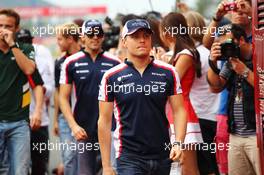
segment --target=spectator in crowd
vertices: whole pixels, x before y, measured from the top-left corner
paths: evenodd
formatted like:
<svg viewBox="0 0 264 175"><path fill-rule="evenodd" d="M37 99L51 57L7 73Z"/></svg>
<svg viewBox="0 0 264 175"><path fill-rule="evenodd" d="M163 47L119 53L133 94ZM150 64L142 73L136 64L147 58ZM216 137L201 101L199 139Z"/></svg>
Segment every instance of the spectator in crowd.
<svg viewBox="0 0 264 175"><path fill-rule="evenodd" d="M182 166L182 171L183 175L198 175L199 173L197 162L197 158L195 148L195 143L203 143L199 121L195 112L192 106L189 96L190 91L196 75L199 79L201 76L201 65L199 52L196 49L193 41L187 31L182 33L175 31L181 27L187 29L188 28L186 20L182 14L178 13L171 12L164 17L161 23L160 28L160 33L164 43L169 47L173 54L169 62L171 64L175 67L179 75L183 91L184 106L188 114L187 117L188 120L187 125L186 137L185 138L184 143L187 147L184 151L184 162ZM172 117L169 111L168 116L170 118ZM171 124L174 120L170 119Z"/></svg>
<svg viewBox="0 0 264 175"><path fill-rule="evenodd" d="M204 142L206 144L212 149L203 149L197 150L197 157L200 174L207 175L214 175L219 174L217 165L215 152L217 148L211 147L213 146L216 133L216 116L219 104L219 95L211 92L208 84L206 78L207 72L209 68L208 59L210 52L202 43L203 38L203 34L205 27L205 22L203 16L197 12L193 11L189 11L183 14L191 31L190 35L193 40L198 51L200 56L201 64L201 71L202 75L200 78L196 77L194 81L191 89L190 96L191 102L197 115L198 116Z"/></svg>
<svg viewBox="0 0 264 175"><path fill-rule="evenodd" d="M217 122L216 141L217 145L221 144L225 145L225 148L221 150L217 149L216 155L220 173L228 174L228 159L227 161L228 148L226 145L229 143L229 134L227 131L228 125L227 127L228 103L228 90L223 89L220 94L220 103L217 118L216 116ZM246 31L247 35L247 40L252 43L251 24L250 20L251 16L251 0L238 0L234 2L238 5L237 6L236 11L232 11L231 16L231 22L240 25ZM228 4L224 1L219 4L219 5L211 23L208 28L208 32L205 35L203 39L203 44L209 49L210 49L215 37L217 37L221 32L221 28L228 27L224 25L225 21L224 16L231 11L226 11L224 7ZM223 65L225 61L221 61L221 65ZM210 33L215 32L217 33Z"/></svg>
<svg viewBox="0 0 264 175"><path fill-rule="evenodd" d="M259 155L256 138L256 124L255 115L254 100L254 77L251 48L252 46L248 41L246 32L243 28L236 24L232 24L231 27L226 29L213 44L211 50L211 54L209 60L208 82L213 92L220 92L226 87L229 92L228 101L228 130L230 134L230 148L228 152L228 174L236 175L245 174L260 174L260 168ZM230 42L239 49L232 49L233 55L227 55L228 49L225 49L223 44L228 42ZM227 60L220 71L216 65L217 60L224 58Z"/></svg>

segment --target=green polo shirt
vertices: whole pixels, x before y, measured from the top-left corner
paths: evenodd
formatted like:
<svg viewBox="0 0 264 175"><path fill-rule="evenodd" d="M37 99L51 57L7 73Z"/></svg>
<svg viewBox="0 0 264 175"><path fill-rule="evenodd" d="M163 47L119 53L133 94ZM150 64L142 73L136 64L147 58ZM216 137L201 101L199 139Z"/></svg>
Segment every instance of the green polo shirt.
<svg viewBox="0 0 264 175"><path fill-rule="evenodd" d="M30 95L28 78L22 71L17 64L14 56L12 51L10 49L7 53L3 53L0 49L0 122L2 121L10 122L14 121L27 120L29 119L29 113ZM24 44L20 43L19 47L24 54L30 59L34 60L35 55L33 46L28 44Z"/></svg>

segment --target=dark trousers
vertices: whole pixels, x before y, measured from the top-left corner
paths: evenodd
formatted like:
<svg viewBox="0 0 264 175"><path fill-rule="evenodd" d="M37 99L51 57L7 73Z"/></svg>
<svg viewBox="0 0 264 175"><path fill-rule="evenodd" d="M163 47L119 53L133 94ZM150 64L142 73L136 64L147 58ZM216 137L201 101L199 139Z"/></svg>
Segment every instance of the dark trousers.
<svg viewBox="0 0 264 175"><path fill-rule="evenodd" d="M100 165L97 159L100 154L99 148L98 139L97 135L89 135L88 139L80 141L77 141L78 145L77 155L78 157L78 175L95 175Z"/></svg>
<svg viewBox="0 0 264 175"><path fill-rule="evenodd" d="M216 159L216 155L215 153L217 148L214 142L214 140L216 133L216 127L217 123L213 121L203 119L199 119L200 126L204 143L202 144L206 144L209 146L207 147L205 146L201 148L207 148L201 150L201 149L197 151L197 157L199 170L201 175L205 175L214 173L214 174L218 175L219 174Z"/></svg>
<svg viewBox="0 0 264 175"><path fill-rule="evenodd" d="M31 151L32 167L32 171L31 175L45 175L48 171L49 152L48 148L47 148L49 136L48 135L48 126L44 126L46 127L41 127L41 128L35 131L31 131ZM34 145L39 145L42 144L46 144L46 148L48 149L42 150L36 149L35 150Z"/></svg>
<svg viewBox="0 0 264 175"><path fill-rule="evenodd" d="M169 175L172 161L168 158L164 159L144 159L144 157L135 156L129 155L121 155L117 160L117 174L120 175Z"/></svg>

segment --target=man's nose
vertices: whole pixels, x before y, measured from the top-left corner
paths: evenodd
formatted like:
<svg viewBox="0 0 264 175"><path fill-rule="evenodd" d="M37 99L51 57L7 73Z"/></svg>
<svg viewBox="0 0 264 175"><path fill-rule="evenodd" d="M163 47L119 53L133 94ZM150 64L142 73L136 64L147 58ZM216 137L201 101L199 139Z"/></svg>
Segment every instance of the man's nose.
<svg viewBox="0 0 264 175"><path fill-rule="evenodd" d="M144 36L140 36L142 37L139 37L139 40L141 43L146 41L146 38Z"/></svg>

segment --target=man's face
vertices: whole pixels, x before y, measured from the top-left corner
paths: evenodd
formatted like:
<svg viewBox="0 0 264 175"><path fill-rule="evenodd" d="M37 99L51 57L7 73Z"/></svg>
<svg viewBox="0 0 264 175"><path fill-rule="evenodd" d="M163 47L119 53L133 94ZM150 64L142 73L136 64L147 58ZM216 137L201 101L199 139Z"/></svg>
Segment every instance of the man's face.
<svg viewBox="0 0 264 175"><path fill-rule="evenodd" d="M66 38L61 34L57 34L57 43L61 51L61 52L65 52L69 50L70 46L70 43L68 38Z"/></svg>
<svg viewBox="0 0 264 175"><path fill-rule="evenodd" d="M17 31L18 30L18 26L16 26L16 19L14 17L10 17L5 15L0 15L0 32L2 29L6 29L12 31L14 35L15 35L15 34Z"/></svg>
<svg viewBox="0 0 264 175"><path fill-rule="evenodd" d="M232 13L232 17L231 19L232 23L244 26L250 25L250 21L247 14L236 11Z"/></svg>
<svg viewBox="0 0 264 175"><path fill-rule="evenodd" d="M246 26L250 24L250 21L247 14L237 11L233 11L231 20L232 22L232 23L244 26ZM248 3L250 2L245 1L246 2L243 2L248 4L248 6L252 6ZM234 1L237 3L238 3L238 0Z"/></svg>
<svg viewBox="0 0 264 175"><path fill-rule="evenodd" d="M102 34L96 34L92 33L90 34L85 34L84 37L84 41L85 47L89 49L90 50L97 51L101 49L104 38L104 35Z"/></svg>
<svg viewBox="0 0 264 175"><path fill-rule="evenodd" d="M149 54L151 50L151 33L146 30L143 29L139 29L139 30L132 34L127 36L123 39L123 43L124 45L127 49L129 54L133 55L137 57L144 57L149 56Z"/></svg>

